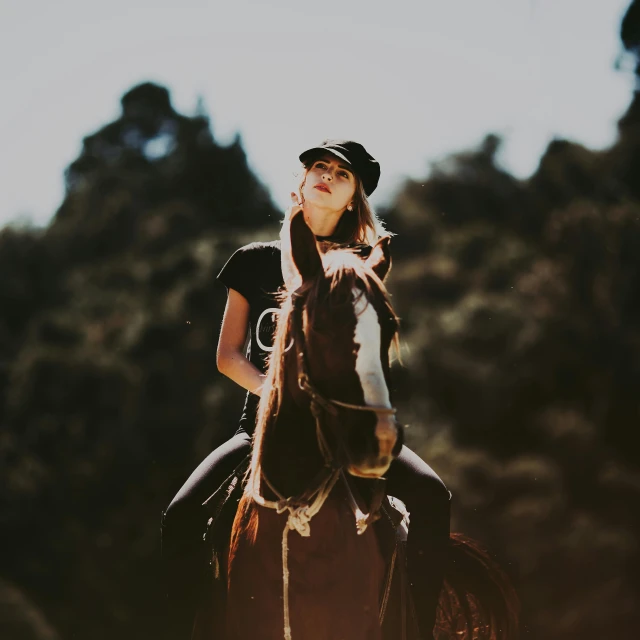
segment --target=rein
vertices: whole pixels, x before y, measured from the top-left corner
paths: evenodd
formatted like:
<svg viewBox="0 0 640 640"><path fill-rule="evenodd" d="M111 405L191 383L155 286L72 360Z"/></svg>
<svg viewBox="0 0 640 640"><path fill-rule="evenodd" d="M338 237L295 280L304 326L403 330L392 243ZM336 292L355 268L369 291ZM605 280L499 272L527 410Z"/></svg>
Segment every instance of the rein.
<svg viewBox="0 0 640 640"><path fill-rule="evenodd" d="M295 297L292 315L294 321L292 345L298 346L296 357L298 387L310 397L310 409L315 421L317 443L326 464L311 483L309 488L299 496L283 497L261 470L256 482L250 493L250 497L260 506L274 510L278 514L289 513L283 532L282 541L284 631L284 640L292 640L290 620L289 596L288 539L289 531L294 530L304 537L310 537L310 520L319 512L338 480L342 478L350 507L356 519L357 534L361 535L366 531L367 527L379 518L379 512L385 493L384 479L376 484L369 513L366 514L360 509L345 475L343 465L337 463L336 458L327 441L322 426L322 417L323 411L335 416L337 412L337 407L360 411L369 411L381 415L395 415L397 408L352 404L323 396L311 382L307 370L303 348L302 313L300 298ZM264 499L260 488L262 479L278 499L275 501ZM383 601L380 612L380 618L384 617L387 602ZM340 439L338 447L342 448L343 444Z"/></svg>

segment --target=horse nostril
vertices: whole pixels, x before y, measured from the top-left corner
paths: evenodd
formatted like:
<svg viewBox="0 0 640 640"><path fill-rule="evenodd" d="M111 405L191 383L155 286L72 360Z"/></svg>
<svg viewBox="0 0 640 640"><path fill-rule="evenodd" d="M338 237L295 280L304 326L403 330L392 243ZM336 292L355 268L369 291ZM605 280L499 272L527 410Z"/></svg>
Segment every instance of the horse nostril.
<svg viewBox="0 0 640 640"><path fill-rule="evenodd" d="M380 457L389 457L391 456L397 441L398 435L398 430L394 419L386 417L379 419L376 426L375 434L378 441Z"/></svg>

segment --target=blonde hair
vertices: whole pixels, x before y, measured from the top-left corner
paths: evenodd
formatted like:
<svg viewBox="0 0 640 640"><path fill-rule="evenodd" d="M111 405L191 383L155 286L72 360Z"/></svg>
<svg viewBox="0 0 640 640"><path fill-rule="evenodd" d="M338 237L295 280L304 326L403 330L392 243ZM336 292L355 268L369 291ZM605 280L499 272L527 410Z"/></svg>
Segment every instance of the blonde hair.
<svg viewBox="0 0 640 640"><path fill-rule="evenodd" d="M353 200L353 211L345 209L332 235L335 239L335 243L343 245L363 244L374 245L380 236L390 236L395 235L385 229L384 225L371 206L366 195L362 181L358 175L354 173L356 184ZM298 184L299 193L301 194L309 170L318 157L316 157L303 164L303 171Z"/></svg>

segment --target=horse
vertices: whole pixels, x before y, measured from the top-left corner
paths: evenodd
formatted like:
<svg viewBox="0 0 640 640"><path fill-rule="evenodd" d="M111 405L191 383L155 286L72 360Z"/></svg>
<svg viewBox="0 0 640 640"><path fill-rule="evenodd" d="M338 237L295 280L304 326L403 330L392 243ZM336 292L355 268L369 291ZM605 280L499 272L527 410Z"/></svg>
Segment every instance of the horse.
<svg viewBox="0 0 640 640"><path fill-rule="evenodd" d="M401 534L409 520L400 502L386 500L383 477L402 447L403 431L389 397L390 348L398 343L398 321L383 282L390 267L389 237L380 239L365 260L346 248L321 252L301 213L290 221L291 257L300 276L298 286L284 291L257 421L252 454L228 543L215 554L216 573L224 584L224 622L217 621L219 635L227 640L409 640L419 637L406 577ZM433 637L515 639L517 626L517 600L508 579L477 542L454 533L445 552L449 558ZM194 625L193 638L219 637L206 632L202 619Z"/></svg>

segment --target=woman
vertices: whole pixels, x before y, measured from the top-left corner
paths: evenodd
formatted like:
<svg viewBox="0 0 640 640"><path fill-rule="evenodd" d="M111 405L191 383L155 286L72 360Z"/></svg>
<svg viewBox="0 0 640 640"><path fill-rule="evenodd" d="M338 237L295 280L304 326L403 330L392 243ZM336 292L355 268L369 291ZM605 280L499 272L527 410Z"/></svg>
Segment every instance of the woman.
<svg viewBox="0 0 640 640"><path fill-rule="evenodd" d="M380 173L379 164L358 142L327 140L320 145L305 151L299 156L304 168L298 194L291 193L293 203L287 214L280 241L251 243L235 252L217 277L229 290L218 346L217 363L220 371L248 391L244 409L237 432L230 440L211 453L191 475L163 514L163 556L167 573L167 591L174 614L182 619L186 638L198 587L193 581L199 560L197 543L206 524L202 504L232 472L249 452L259 398L262 387L278 307L274 294L286 281L291 285L296 275L287 250L288 220L300 210L319 241L354 246L365 258L382 228L366 201L377 186ZM387 475L388 492L404 501L412 517L407 547L409 574L421 633L424 638L431 638L442 579L449 534L449 506L451 494L434 471L411 450L404 446L399 456L392 464ZM252 332L248 355L242 352L248 328Z"/></svg>

